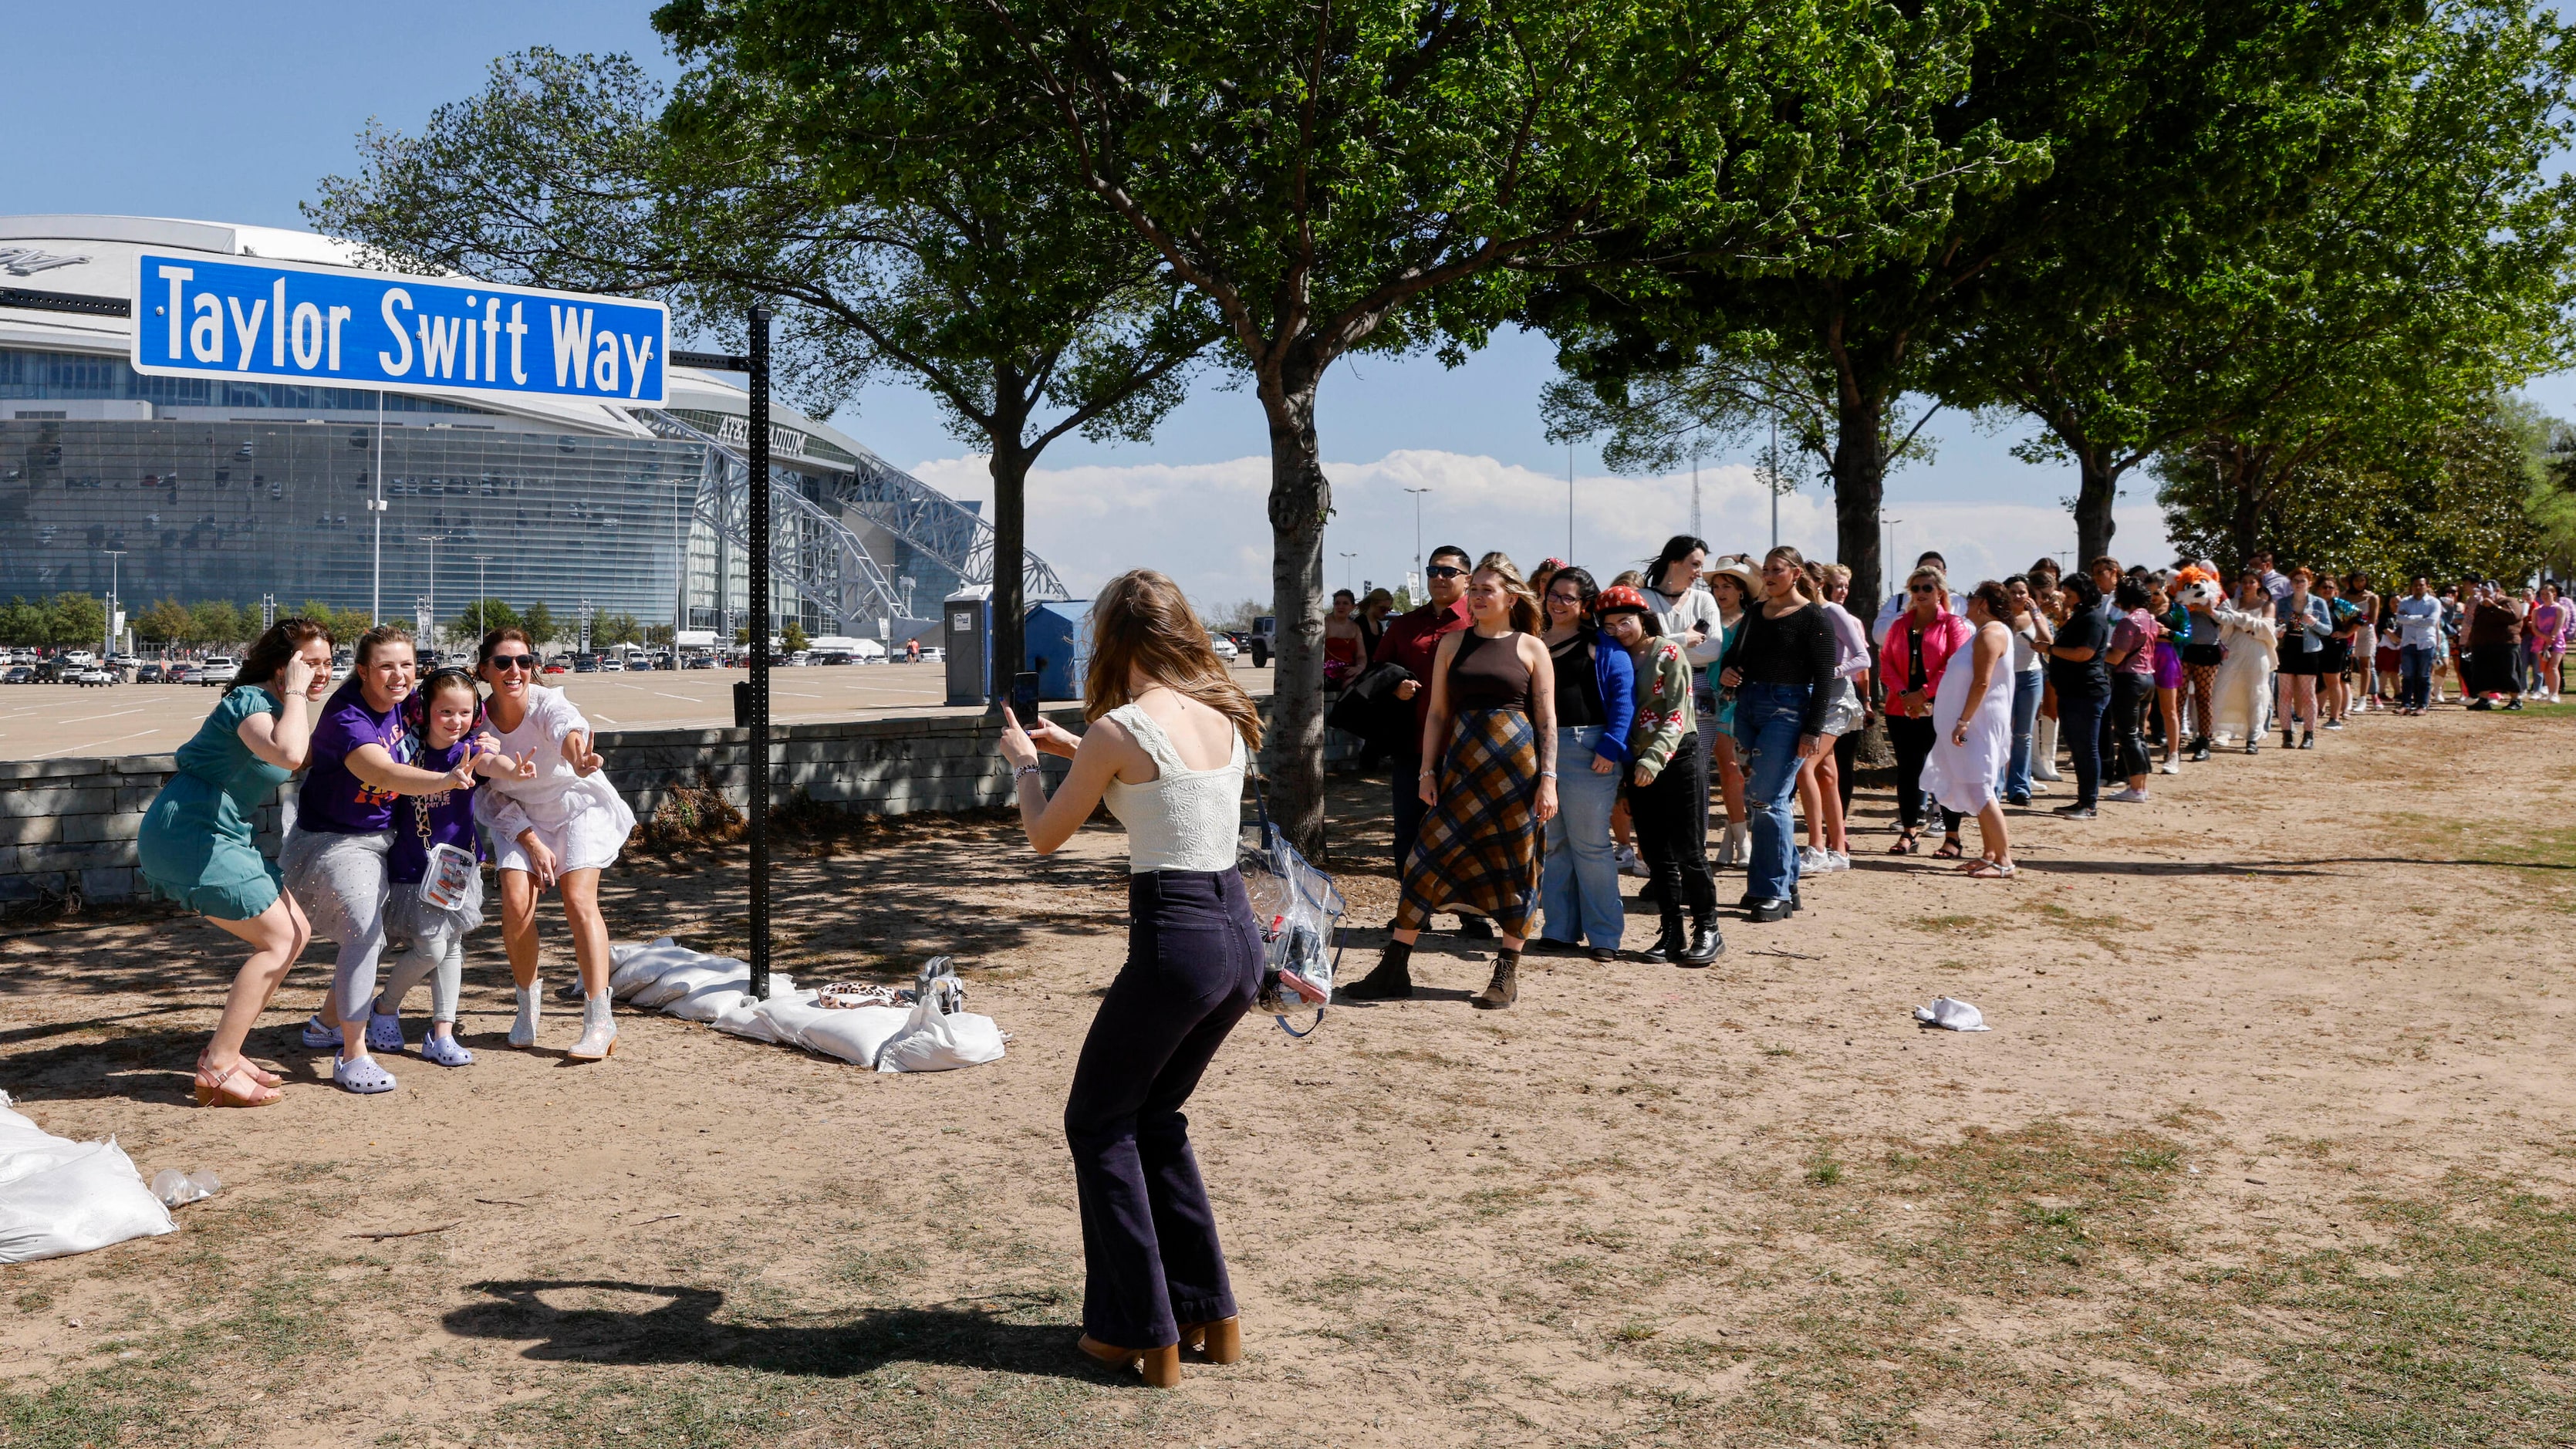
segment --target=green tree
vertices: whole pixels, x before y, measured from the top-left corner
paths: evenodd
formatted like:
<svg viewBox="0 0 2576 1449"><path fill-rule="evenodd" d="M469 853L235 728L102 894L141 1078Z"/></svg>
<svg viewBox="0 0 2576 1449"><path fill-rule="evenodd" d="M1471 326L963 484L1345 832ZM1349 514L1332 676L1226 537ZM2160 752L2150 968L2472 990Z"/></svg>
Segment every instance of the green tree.
<svg viewBox="0 0 2576 1449"><path fill-rule="evenodd" d="M594 622L592 636L594 648L623 644L642 643L642 627L634 614L621 612L599 614Z"/></svg>
<svg viewBox="0 0 2576 1449"><path fill-rule="evenodd" d="M103 643L107 621L104 602L95 595L63 591L46 602L42 627L44 636L39 642L57 648L97 648Z"/></svg>
<svg viewBox="0 0 2576 1449"><path fill-rule="evenodd" d="M218 599L198 602L190 606L192 624L188 637L190 643L202 646L229 646L243 642L248 636L241 611L231 601Z"/></svg>
<svg viewBox="0 0 2576 1449"><path fill-rule="evenodd" d="M1890 72L1926 51L1946 54L1965 22L1953 6L1784 8L1757 0L1691 0L1650 8L1608 0L1474 0L1429 7L1412 0L1185 0L1148 9L1112 0L991 0L975 7L916 0L674 0L655 14L666 36L767 87L800 153L819 165L942 176L984 159L985 125L1043 155L1026 170L1105 206L1222 319L1234 367L1260 400L1271 446L1272 611L1280 621L1272 808L1292 837L1313 847L1321 829L1323 534L1333 503L1319 457L1318 388L1331 364L1356 351L1402 353L1437 346L1454 362L1515 312L1533 273L1587 262L1614 233L1668 234L1679 211L1705 246L1777 264L1784 253L1872 246L1858 215L1875 195L1979 161L1923 144L1901 177L1843 174L1817 146L1817 117L1893 111L1899 128L1919 119L1891 98Z"/></svg>
<svg viewBox="0 0 2576 1449"><path fill-rule="evenodd" d="M649 626L645 629L645 641L648 646L666 650L674 646L676 630L672 624L657 624Z"/></svg>
<svg viewBox="0 0 2576 1449"><path fill-rule="evenodd" d="M358 177L326 179L312 215L323 229L363 239L391 259L517 282L671 296L688 322L719 338L738 337L754 301L784 309L778 368L819 416L883 377L910 380L933 393L955 435L985 451L995 491L993 559L1024 561L1026 476L1047 447L1065 434L1142 441L1181 398L1187 369L1223 329L1120 221L1052 176L1007 116L951 116L936 157L881 149L834 115L817 151L806 148L799 94L765 73L736 70L731 52L676 16L666 22L700 61L672 95L625 56L568 56L540 49L499 60L481 96L439 108L416 139L370 128ZM993 569L997 657L1017 657L1025 573L1008 566Z"/></svg>
<svg viewBox="0 0 2576 1449"><path fill-rule="evenodd" d="M810 639L798 622L790 620L781 625L778 635L781 652L792 654L805 651L810 647Z"/></svg>
<svg viewBox="0 0 2576 1449"><path fill-rule="evenodd" d="M133 627L137 640L163 645L183 643L189 639L194 622L192 613L175 599L165 598L157 601L134 618Z"/></svg>
<svg viewBox="0 0 2576 1449"><path fill-rule="evenodd" d="M16 647L36 646L45 643L44 609L41 603L31 603L22 597L12 596L5 605L0 605L0 643Z"/></svg>
<svg viewBox="0 0 2576 1449"><path fill-rule="evenodd" d="M541 650L559 640L564 635L564 627L547 604L541 600L530 604L520 615L520 625L528 635L532 645Z"/></svg>
<svg viewBox="0 0 2576 1449"><path fill-rule="evenodd" d="M2518 399L2498 397L2483 409L2442 423L2425 435L2382 451L2314 455L2263 496L2255 537L2287 567L2296 562L2337 575L2360 568L2390 586L2419 575L2439 581L2471 576L2520 579L2535 571L2548 551L2542 524L2526 507L2536 486L2545 484L2552 421ZM2224 452L2206 448L2159 459L2168 531L2186 555L2239 562L2237 499Z"/></svg>
<svg viewBox="0 0 2576 1449"><path fill-rule="evenodd" d="M504 600L491 598L475 603L470 602L448 623L447 628L456 635L478 641L490 629L525 625L524 621L517 611Z"/></svg>

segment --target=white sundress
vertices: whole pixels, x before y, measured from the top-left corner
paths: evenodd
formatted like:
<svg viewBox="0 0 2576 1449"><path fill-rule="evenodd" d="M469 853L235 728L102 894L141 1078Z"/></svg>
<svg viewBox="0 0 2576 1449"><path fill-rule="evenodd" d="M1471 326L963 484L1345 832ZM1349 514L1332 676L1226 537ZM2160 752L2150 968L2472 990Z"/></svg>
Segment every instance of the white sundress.
<svg viewBox="0 0 2576 1449"><path fill-rule="evenodd" d="M1935 696L1931 718L1936 727L1934 744L1921 773L1921 783L1944 809L1972 815L1998 799L1998 785L2012 746L2012 680L2009 646L1998 658L1977 711L1968 720L1964 743L1953 743L1953 735L1973 674L1974 636L1950 656Z"/></svg>
<svg viewBox="0 0 2576 1449"><path fill-rule="evenodd" d="M533 779L485 779L476 792L475 816L490 834L496 871L535 872L517 836L531 828L556 859L558 872L604 868L616 860L637 820L602 772L579 776L562 756L561 742L573 730L590 731L591 725L558 689L531 685L527 712L516 730L494 731L503 751L515 758L533 755L538 769Z"/></svg>

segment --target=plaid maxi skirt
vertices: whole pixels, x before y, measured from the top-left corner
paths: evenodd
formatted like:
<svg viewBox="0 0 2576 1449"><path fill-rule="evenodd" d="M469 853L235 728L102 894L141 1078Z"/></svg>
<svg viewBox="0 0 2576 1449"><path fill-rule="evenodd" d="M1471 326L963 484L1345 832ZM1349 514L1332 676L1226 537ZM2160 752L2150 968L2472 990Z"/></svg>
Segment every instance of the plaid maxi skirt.
<svg viewBox="0 0 2576 1449"><path fill-rule="evenodd" d="M1467 911L1491 917L1501 935L1526 939L1540 882L1543 834L1533 812L1540 767L1535 730L1528 715L1517 709L1463 710L1454 724L1451 742L1435 779L1436 802L1422 824L1414 853L1405 868L1396 925L1419 930L1435 911Z"/></svg>

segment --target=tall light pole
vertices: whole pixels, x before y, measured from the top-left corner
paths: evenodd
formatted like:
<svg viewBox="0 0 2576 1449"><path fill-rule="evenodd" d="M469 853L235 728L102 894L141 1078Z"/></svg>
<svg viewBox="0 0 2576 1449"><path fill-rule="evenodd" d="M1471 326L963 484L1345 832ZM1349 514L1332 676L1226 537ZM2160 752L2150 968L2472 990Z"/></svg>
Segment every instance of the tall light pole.
<svg viewBox="0 0 2576 1449"><path fill-rule="evenodd" d="M488 596L486 585L486 566L492 555L473 555L478 565L478 586L476 610L476 634L478 638L488 630L485 601Z"/></svg>
<svg viewBox="0 0 2576 1449"><path fill-rule="evenodd" d="M384 391L377 389L377 420L374 440L375 464L371 478L375 493L366 503L373 525L373 548L371 608L371 624L381 624L381 575L383 522L388 506L384 498L383 457L385 425Z"/></svg>
<svg viewBox="0 0 2576 1449"><path fill-rule="evenodd" d="M1353 567L1350 561L1355 559L1358 555L1353 552L1343 552L1339 555L1345 560L1346 574L1345 589L1351 588Z"/></svg>
<svg viewBox="0 0 2576 1449"><path fill-rule="evenodd" d="M1568 448L1568 539L1566 559L1570 565L1574 560L1575 510L1575 445L1569 441Z"/></svg>
<svg viewBox="0 0 2576 1449"><path fill-rule="evenodd" d="M1402 490L1414 496L1416 508L1417 566L1414 576L1419 583L1427 587L1427 580L1425 576L1422 537L1421 495L1434 491L1430 486L1415 488L1409 487Z"/></svg>
<svg viewBox="0 0 2576 1449"><path fill-rule="evenodd" d="M1699 454L1695 450L1692 455L1690 526L1691 535L1696 538L1703 536L1702 523L1700 464Z"/></svg>
<svg viewBox="0 0 2576 1449"><path fill-rule="evenodd" d="M428 631L434 638L438 625L435 606L437 579L437 545L451 537L443 534L425 534L416 537L430 546L429 580L427 593L429 621Z"/></svg>
<svg viewBox="0 0 2576 1449"><path fill-rule="evenodd" d="M127 551L120 549L102 550L111 560L111 587L104 619L106 644L102 651L102 659L115 653L114 641L117 630L116 615L121 604L120 583L121 558Z"/></svg>

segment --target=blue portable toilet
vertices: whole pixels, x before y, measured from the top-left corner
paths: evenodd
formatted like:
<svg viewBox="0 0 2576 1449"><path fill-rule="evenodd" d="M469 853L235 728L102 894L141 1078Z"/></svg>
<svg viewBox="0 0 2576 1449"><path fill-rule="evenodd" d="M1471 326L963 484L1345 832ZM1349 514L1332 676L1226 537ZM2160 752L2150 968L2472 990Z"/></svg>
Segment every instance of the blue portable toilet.
<svg viewBox="0 0 2576 1449"><path fill-rule="evenodd" d="M1024 625L1024 669L1038 674L1039 697L1043 700L1077 700L1083 697L1083 680L1090 652L1088 603L1073 601L1041 601L1030 606Z"/></svg>

